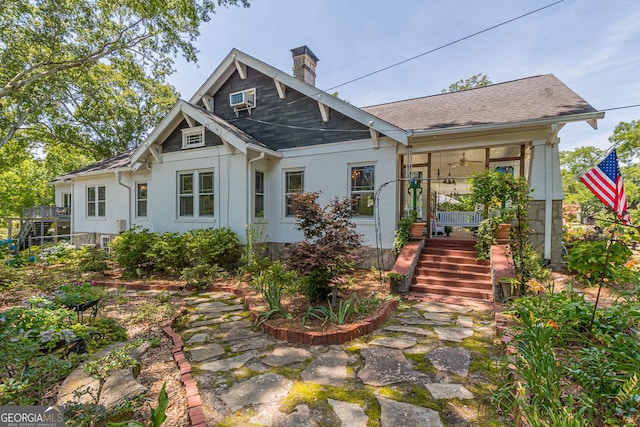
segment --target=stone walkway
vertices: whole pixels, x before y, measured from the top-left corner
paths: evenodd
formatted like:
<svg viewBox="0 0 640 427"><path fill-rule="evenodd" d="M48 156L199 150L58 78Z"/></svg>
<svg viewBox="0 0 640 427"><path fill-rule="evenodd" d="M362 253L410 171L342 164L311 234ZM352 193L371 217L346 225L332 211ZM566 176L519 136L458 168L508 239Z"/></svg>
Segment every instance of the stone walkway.
<svg viewBox="0 0 640 427"><path fill-rule="evenodd" d="M487 398L494 389L491 378L496 373L493 359L497 354L493 313L469 308L429 302L403 302L391 319L375 333L339 346L315 346L308 348L280 342L254 329L239 297L225 292L210 292L186 298L188 312L185 322L177 328L185 344L185 353L192 366L192 374L198 385L207 425L305 426L410 426L472 426L496 419Z"/></svg>

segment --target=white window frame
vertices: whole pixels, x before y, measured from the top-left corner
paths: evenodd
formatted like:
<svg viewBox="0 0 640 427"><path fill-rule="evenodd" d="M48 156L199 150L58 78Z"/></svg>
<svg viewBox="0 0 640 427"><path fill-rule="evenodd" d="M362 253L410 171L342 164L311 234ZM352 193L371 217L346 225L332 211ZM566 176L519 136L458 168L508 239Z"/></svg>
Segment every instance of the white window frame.
<svg viewBox="0 0 640 427"><path fill-rule="evenodd" d="M349 179L348 189L349 191L349 198L353 200L356 196L361 195L366 195L370 194L373 199L375 195L375 191L376 163L368 163L357 163L348 165ZM373 181L371 189L354 189L354 169L368 168L369 167L373 168ZM355 209L356 205L354 202L353 206L354 214L354 218L371 219L374 217L374 211L373 211L371 215L360 215ZM375 206L372 207L375 211Z"/></svg>
<svg viewBox="0 0 640 427"><path fill-rule="evenodd" d="M106 218L106 186L102 185L94 185L92 186L87 186L85 191L86 199L86 218ZM90 189L93 189L94 194L94 198L90 199L89 195ZM103 189L104 197L101 201L100 196L100 189ZM90 214L90 207L91 203L93 206L93 214ZM100 206L102 206L102 214L100 214Z"/></svg>
<svg viewBox="0 0 640 427"><path fill-rule="evenodd" d="M283 199L283 217L286 219L290 219L295 218L295 214L288 214L287 209L287 202L289 195L296 193L305 191L305 172L304 168L295 168L293 169L288 169L283 171L283 192L284 196ZM302 178L301 181L302 187L300 191L296 191L288 192L288 175L295 173L300 173Z"/></svg>
<svg viewBox="0 0 640 427"><path fill-rule="evenodd" d="M112 240L112 236L110 235L100 235L100 247L105 251L109 253L111 253L111 249L110 244Z"/></svg>
<svg viewBox="0 0 640 427"><path fill-rule="evenodd" d="M179 219L186 219L203 218L210 219L215 217L215 173L214 169L204 169L200 170L178 171L177 176L176 190L177 198L177 210L176 214ZM212 213L202 214L201 199L202 196L212 196ZM201 177L205 174L212 174L212 181L211 192L203 192L201 186ZM181 199L186 198L192 198L192 204L193 214L182 214L181 209ZM191 193L183 193L181 186L181 177L191 175L192 181L192 188Z"/></svg>
<svg viewBox="0 0 640 427"><path fill-rule="evenodd" d="M66 215L71 215L72 205L72 193L70 192L64 192L60 195L62 195L62 204L63 214Z"/></svg>
<svg viewBox="0 0 640 427"><path fill-rule="evenodd" d="M264 219L266 215L266 211L267 207L266 204L267 200L266 193L266 173L262 170L254 170L253 179L253 211L254 219ZM262 192L258 193L257 182L257 175L261 173L262 179ZM257 210L258 204L256 203L258 196L262 196L262 216Z"/></svg>
<svg viewBox="0 0 640 427"><path fill-rule="evenodd" d="M185 128L181 129L182 135L182 149L188 149L201 147L205 147L205 130L204 126L193 126L195 127Z"/></svg>
<svg viewBox="0 0 640 427"><path fill-rule="evenodd" d="M135 187L135 213L137 218L147 218L148 214L148 184L145 180L141 182L136 182ZM140 186L145 185L145 193L146 193L144 198L140 198L140 194L139 192ZM144 215L140 214L140 210L139 208L140 202L145 202L145 210Z"/></svg>

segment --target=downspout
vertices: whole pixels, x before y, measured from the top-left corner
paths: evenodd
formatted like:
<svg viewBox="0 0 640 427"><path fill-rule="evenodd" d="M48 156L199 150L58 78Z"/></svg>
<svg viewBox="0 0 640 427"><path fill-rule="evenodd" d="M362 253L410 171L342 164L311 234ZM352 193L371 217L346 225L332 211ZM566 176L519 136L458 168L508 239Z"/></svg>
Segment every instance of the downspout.
<svg viewBox="0 0 640 427"><path fill-rule="evenodd" d="M132 229L132 225L131 221L132 217L131 212L131 191L132 191L131 187L126 185L121 182L121 171L116 171L115 173L118 184L128 190L128 223L127 227Z"/></svg>
<svg viewBox="0 0 640 427"><path fill-rule="evenodd" d="M74 225L75 217L75 184L73 180L71 180L71 195L70 218L70 228L69 232L70 236L70 240L71 244L74 244L74 237L75 223Z"/></svg>
<svg viewBox="0 0 640 427"><path fill-rule="evenodd" d="M255 158L248 161L247 176L247 201L246 220L246 224L248 228L251 221L251 198L252 194L251 189L251 166L253 162L261 160L265 158L265 153L261 152L259 156ZM252 242L250 242L251 236L247 231L247 240L246 244L251 246Z"/></svg>

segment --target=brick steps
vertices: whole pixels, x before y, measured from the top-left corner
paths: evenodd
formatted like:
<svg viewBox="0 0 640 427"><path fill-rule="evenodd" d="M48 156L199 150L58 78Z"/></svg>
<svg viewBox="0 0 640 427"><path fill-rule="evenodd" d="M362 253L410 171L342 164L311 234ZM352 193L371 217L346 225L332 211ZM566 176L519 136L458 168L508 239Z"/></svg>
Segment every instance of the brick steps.
<svg viewBox="0 0 640 427"><path fill-rule="evenodd" d="M488 268L477 268L478 266L459 265L455 264L450 266L444 266L440 264L438 267L428 266L423 267L419 265L416 270L415 276L420 277L438 278L450 280L455 279L466 280L471 281L486 282L490 272ZM476 269L475 271L471 269Z"/></svg>
<svg viewBox="0 0 640 427"><path fill-rule="evenodd" d="M479 301L489 302L493 300L493 287L491 278L490 263L486 261L476 261L475 241L469 241L437 239L428 239L421 253L412 284L409 289L409 294L412 298L435 301L444 300Z"/></svg>

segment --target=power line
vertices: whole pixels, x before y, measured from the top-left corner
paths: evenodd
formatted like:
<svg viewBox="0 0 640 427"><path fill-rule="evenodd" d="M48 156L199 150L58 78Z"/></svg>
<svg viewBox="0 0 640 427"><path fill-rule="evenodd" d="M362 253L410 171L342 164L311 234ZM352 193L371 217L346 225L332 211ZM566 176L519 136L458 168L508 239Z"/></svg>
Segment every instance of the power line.
<svg viewBox="0 0 640 427"><path fill-rule="evenodd" d="M565 0L559 0L555 2L510 19L482 30L476 32L453 41L406 59L361 76L335 86L329 88L324 91L327 92L346 85L371 76L411 61L426 55L437 51L484 33L538 12L556 5L564 1Z"/></svg>
<svg viewBox="0 0 640 427"><path fill-rule="evenodd" d="M600 111L611 111L625 109L631 108L635 108L640 107L640 104L634 104L632 105L628 105L624 106L614 107L602 109L598 110Z"/></svg>

